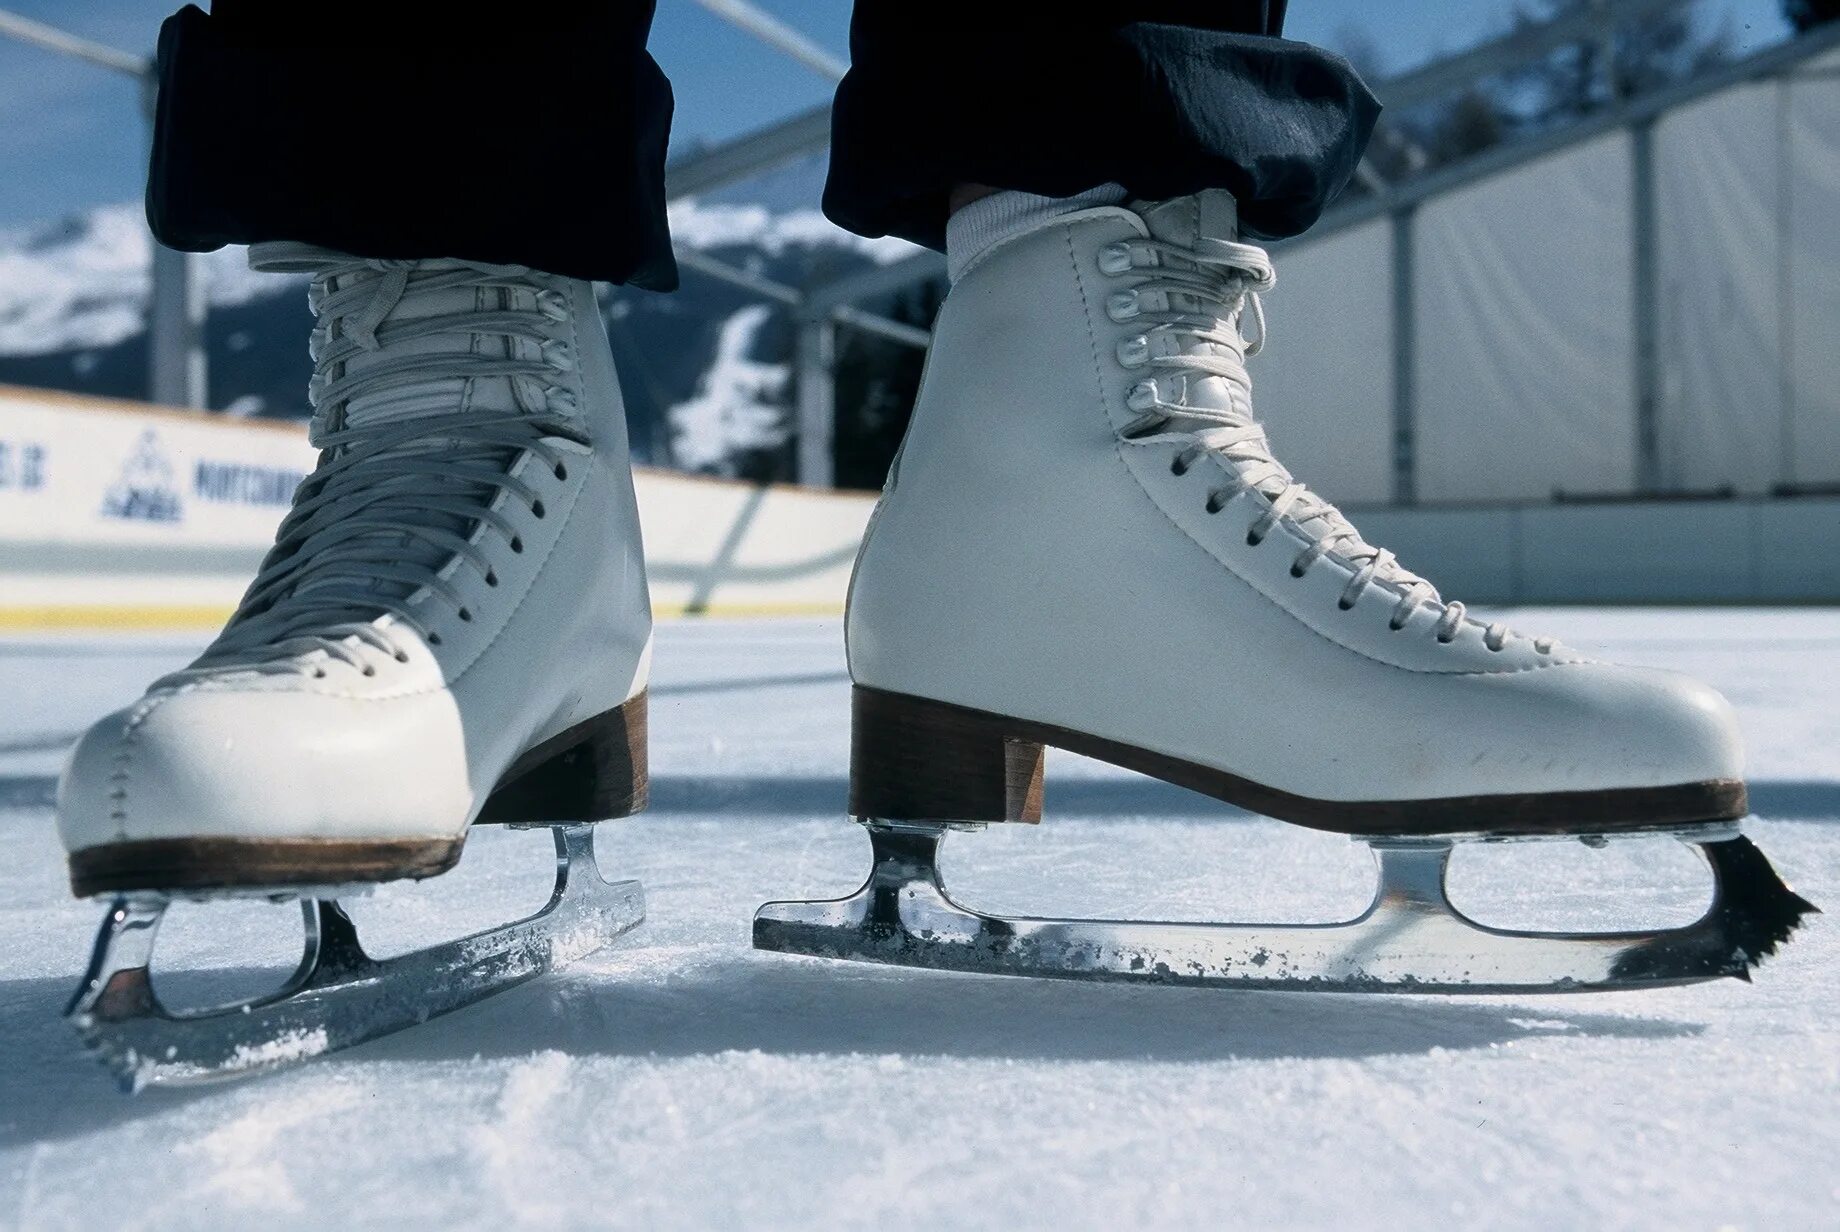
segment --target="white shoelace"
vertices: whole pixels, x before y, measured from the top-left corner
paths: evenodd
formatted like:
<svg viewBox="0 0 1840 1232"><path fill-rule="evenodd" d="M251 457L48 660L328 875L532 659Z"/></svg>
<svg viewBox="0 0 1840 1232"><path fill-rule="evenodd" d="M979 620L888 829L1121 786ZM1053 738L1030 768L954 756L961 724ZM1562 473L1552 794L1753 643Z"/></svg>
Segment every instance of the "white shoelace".
<svg viewBox="0 0 1840 1232"><path fill-rule="evenodd" d="M1146 327L1119 358L1152 374L1131 388L1127 405L1140 416L1119 434L1129 445L1181 444L1171 468L1180 475L1205 453L1222 458L1229 485L1209 490L1206 509L1215 514L1238 493L1254 489L1269 505L1249 529L1248 542L1256 546L1286 516L1310 544L1292 562L1291 575L1301 578L1322 557L1333 552L1355 569L1338 601L1350 609L1372 584L1384 584L1399 595L1389 624L1397 631L1427 604L1441 609L1435 628L1439 642L1452 642L1467 619L1464 603L1443 600L1433 584L1400 566L1392 552L1369 545L1336 506L1306 488L1275 458L1264 428L1254 416L1246 358L1258 352L1266 339L1261 294L1276 285L1270 254L1255 245L1205 238L1192 247L1158 239L1139 239L1107 248L1100 267L1110 276L1137 275L1133 288L1113 296L1107 307L1115 319L1144 323ZM1199 405L1189 394L1195 376L1217 379L1224 406ZM1502 623L1490 623L1482 636L1489 650L1500 651L1511 631ZM1162 296L1166 308L1146 310L1141 304L1146 293ZM1553 640L1539 637L1534 643L1539 654L1551 653ZM1155 255L1156 265L1138 265L1133 252ZM1255 328L1249 338L1240 326L1249 314ZM1164 376L1177 398L1165 396Z"/></svg>
<svg viewBox="0 0 1840 1232"><path fill-rule="evenodd" d="M310 439L322 451L320 465L303 483L263 565L224 632L199 661L162 684L229 670L323 673L323 655L375 674L361 652L367 647L405 661L408 657L374 621L386 615L437 645L439 640L407 601L430 593L462 621L473 619L458 589L440 575L458 557L495 587L498 578L471 536L482 523L504 538L515 553L524 549L512 521L491 507L501 491L544 516L537 491L509 471L526 451L565 477L566 463L556 437L585 442L573 392L554 383L574 362L546 329L567 317L566 297L519 267L372 261L341 257L302 247L271 262L315 262L311 298L319 319L311 348L317 366L308 391L314 410ZM493 291L501 305L533 302L536 306L419 314L392 324L391 312L432 294ZM460 409L470 382L493 377L508 382L517 410ZM466 339L465 350L394 350L407 342L445 337ZM360 423L351 408L360 401L375 409ZM457 408L427 410L429 401Z"/></svg>

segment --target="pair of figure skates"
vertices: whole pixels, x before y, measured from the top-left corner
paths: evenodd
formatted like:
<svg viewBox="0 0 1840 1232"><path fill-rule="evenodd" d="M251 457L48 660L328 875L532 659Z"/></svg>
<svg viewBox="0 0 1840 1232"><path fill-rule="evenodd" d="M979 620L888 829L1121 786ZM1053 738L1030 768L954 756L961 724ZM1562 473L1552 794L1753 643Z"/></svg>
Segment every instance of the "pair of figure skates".
<svg viewBox="0 0 1840 1232"><path fill-rule="evenodd" d="M1261 339L1258 294L1274 283L1267 254L1238 240L1232 197L1214 193L1068 214L996 246L959 278L942 310L916 415L856 565L846 630L854 694L850 811L872 837L873 872L851 898L763 906L754 943L765 949L977 972L1330 991L1542 992L1666 985L1747 973L1809 912L1737 828L1747 806L1736 723L1720 696L1684 677L1587 660L1557 643L1477 621L1374 545L1277 462L1253 413L1244 361ZM601 945L642 920L639 887L602 881L592 861L592 825L644 807L650 616L620 395L590 286L512 266L364 260L298 244L253 249L256 267L312 274L314 439L323 452L238 611L204 656L86 734L62 782L58 811L76 893L114 898L72 1013L86 1040L132 1085L223 1076L348 1046L469 1003ZM1044 745L1090 755L1292 823L1362 837L1378 855L1381 889L1367 913L1344 924L1293 926L994 918L958 905L942 886L935 855L947 832L1040 818ZM1465 920L1444 896L1444 868L1456 841L1661 833L1696 844L1718 879L1713 907L1690 927L1613 935L1508 933ZM382 964L367 958L335 898L374 883L447 871L476 823L554 827L559 871L551 907L529 920ZM160 915L172 898L299 898L308 936L301 968L277 997L198 1015L168 1014L147 970Z"/></svg>

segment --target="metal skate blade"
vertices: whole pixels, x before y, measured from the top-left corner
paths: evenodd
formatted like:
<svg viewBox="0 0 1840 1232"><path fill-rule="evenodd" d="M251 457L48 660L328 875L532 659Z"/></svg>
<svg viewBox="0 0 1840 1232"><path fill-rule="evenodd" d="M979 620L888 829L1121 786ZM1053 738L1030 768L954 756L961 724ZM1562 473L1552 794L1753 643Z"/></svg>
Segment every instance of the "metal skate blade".
<svg viewBox="0 0 1840 1232"><path fill-rule="evenodd" d="M644 920L643 892L637 881L606 882L596 866L590 825L553 826L557 859L555 887L546 908L521 921L387 960L374 960L364 953L351 920L335 901L301 900L307 945L300 966L279 992L267 998L195 1012L171 1013L159 1003L149 970L157 928L169 900L159 895L128 896L115 901L101 927L88 970L67 1012L84 1043L132 1092L150 1085L186 1085L237 1077L309 1059L405 1029L494 995L603 947Z"/></svg>
<svg viewBox="0 0 1840 1232"><path fill-rule="evenodd" d="M1717 881L1713 903L1701 919L1682 928L1612 934L1531 932L1488 928L1461 915L1446 897L1445 880L1451 840L1372 841L1381 880L1373 905L1353 921L1319 925L1263 925L996 917L965 909L948 896L936 860L946 828L924 823L869 823L875 862L865 886L851 897L829 901L768 903L756 914L753 944L766 950L978 973L1285 990L1436 993L1550 993L1679 985L1728 976L1741 977L1785 940L1812 906L1786 887L1757 848L1741 835L1686 840L1707 859Z"/></svg>
<svg viewBox="0 0 1840 1232"><path fill-rule="evenodd" d="M309 900L347 900L371 896L377 889L376 883L344 883L346 884L253 886L213 888L183 888L124 896L129 897L156 896L170 902L185 902L203 904L227 901L279 904Z"/></svg>

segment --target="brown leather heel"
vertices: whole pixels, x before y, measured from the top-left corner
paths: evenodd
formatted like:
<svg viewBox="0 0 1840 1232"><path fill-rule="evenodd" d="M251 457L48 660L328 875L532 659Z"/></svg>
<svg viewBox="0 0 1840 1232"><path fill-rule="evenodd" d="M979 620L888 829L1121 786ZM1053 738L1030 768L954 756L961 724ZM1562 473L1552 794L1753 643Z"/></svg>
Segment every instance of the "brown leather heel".
<svg viewBox="0 0 1840 1232"><path fill-rule="evenodd" d="M643 692L621 706L576 725L532 748L512 765L493 790L476 822L483 824L533 824L599 821L633 815L645 807L648 795L647 742L647 696Z"/></svg>
<svg viewBox="0 0 1840 1232"><path fill-rule="evenodd" d="M986 822L1039 822L1041 814L1043 782L1043 744L1009 736L998 717L916 697L857 687L853 692L850 810L853 815L888 820L944 820Z"/></svg>

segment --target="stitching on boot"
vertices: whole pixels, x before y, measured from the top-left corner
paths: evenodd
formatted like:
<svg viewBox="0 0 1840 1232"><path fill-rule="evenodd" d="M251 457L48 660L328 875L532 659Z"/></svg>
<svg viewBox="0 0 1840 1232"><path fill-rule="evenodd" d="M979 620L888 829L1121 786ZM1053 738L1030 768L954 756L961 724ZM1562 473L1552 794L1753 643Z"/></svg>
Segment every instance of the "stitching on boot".
<svg viewBox="0 0 1840 1232"><path fill-rule="evenodd" d="M134 754L140 730L154 712L184 689L144 696L123 722L116 749L111 758L108 798L111 802L109 814L116 841L127 840L127 801Z"/></svg>

